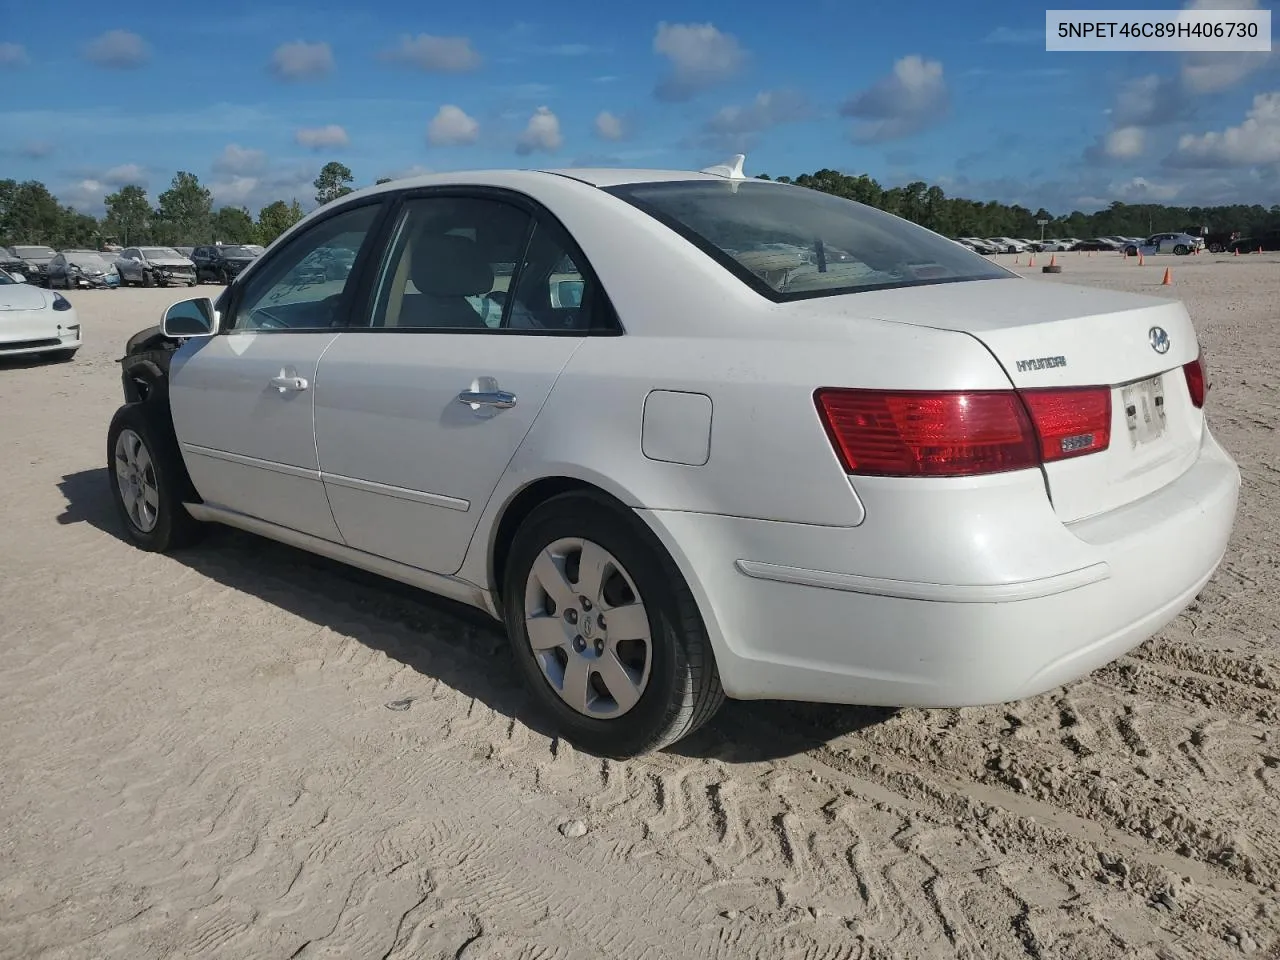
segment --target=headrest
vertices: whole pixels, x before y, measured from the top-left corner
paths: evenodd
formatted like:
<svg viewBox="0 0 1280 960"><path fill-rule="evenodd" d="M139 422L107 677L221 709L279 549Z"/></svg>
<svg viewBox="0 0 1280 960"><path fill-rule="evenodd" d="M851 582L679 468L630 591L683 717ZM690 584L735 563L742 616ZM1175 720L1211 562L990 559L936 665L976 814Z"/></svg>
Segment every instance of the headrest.
<svg viewBox="0 0 1280 960"><path fill-rule="evenodd" d="M413 283L420 293L438 297L463 297L484 295L492 290L494 275L490 265L477 248L476 243L465 237L453 235L419 237L413 242L411 269Z"/></svg>

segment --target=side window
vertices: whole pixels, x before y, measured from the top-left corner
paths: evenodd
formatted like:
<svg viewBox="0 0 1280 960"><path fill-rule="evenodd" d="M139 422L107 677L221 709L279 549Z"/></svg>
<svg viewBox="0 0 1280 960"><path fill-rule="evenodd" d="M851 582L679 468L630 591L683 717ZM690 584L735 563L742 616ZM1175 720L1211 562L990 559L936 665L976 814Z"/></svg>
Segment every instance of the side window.
<svg viewBox="0 0 1280 960"><path fill-rule="evenodd" d="M328 218L308 229L271 256L252 276L237 300L230 326L231 330L274 330L325 329L343 324L346 320L337 311L359 252L366 241L381 209L380 203L363 205Z"/></svg>
<svg viewBox="0 0 1280 960"><path fill-rule="evenodd" d="M139 251L135 248L127 248L123 255L127 259L139 259Z"/></svg>
<svg viewBox="0 0 1280 960"><path fill-rule="evenodd" d="M380 268L371 327L378 328L454 330L482 330L500 328L506 311L513 273L524 254L532 221L528 213L513 205L491 199L456 197L428 197L406 201L394 230L389 252Z"/></svg>
<svg viewBox="0 0 1280 960"><path fill-rule="evenodd" d="M580 252L565 230L553 221L540 217L535 227L519 274L513 306L507 324L513 329L534 329L580 331L611 328L613 323L607 300L587 271Z"/></svg>

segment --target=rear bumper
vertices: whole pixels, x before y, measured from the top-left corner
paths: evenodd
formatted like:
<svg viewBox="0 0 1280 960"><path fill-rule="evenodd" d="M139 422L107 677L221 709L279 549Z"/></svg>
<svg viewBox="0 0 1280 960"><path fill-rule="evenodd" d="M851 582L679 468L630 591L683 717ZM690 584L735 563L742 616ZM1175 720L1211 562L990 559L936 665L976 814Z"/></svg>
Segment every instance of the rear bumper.
<svg viewBox="0 0 1280 960"><path fill-rule="evenodd" d="M1005 702L1040 693L1079 678L1146 640L1175 618L1203 587L1221 561L1233 526L1240 482L1237 466L1205 429L1199 458L1179 479L1140 501L1068 526L1057 521L1042 488L1016 489L1012 477L984 489L958 490L959 500L917 486L900 500L904 485L859 491L867 505L867 522L856 528L832 528L677 512L639 511L669 549L693 590L711 635L726 693L733 697L785 699L900 706L951 707Z"/></svg>

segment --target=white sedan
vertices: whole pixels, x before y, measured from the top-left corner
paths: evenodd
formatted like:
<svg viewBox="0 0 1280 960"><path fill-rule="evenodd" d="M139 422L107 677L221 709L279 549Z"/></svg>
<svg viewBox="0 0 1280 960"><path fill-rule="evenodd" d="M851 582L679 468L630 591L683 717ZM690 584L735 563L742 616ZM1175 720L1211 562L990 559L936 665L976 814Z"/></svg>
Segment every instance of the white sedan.
<svg viewBox="0 0 1280 960"><path fill-rule="evenodd" d="M321 207L280 238L217 298L182 300L128 344L123 372L126 400L109 427L110 481L127 535L142 549L168 550L218 522L266 536L480 607L505 623L518 669L562 736L593 752L624 757L672 743L711 717L725 696L940 708L1003 702L1055 689L1120 656L1174 619L1216 571L1234 523L1240 475L1205 423L1206 374L1192 322L1180 301L1026 280L941 236L876 209L802 187L748 179L736 162L696 172L592 169L434 174L368 188ZM298 284L298 266L318 259L346 266L320 282Z"/></svg>
<svg viewBox="0 0 1280 960"><path fill-rule="evenodd" d="M10 273L0 270L0 359L20 355L45 354L58 359L70 360L81 345L81 328L76 312L70 301L57 292L40 288L16 278Z"/></svg>

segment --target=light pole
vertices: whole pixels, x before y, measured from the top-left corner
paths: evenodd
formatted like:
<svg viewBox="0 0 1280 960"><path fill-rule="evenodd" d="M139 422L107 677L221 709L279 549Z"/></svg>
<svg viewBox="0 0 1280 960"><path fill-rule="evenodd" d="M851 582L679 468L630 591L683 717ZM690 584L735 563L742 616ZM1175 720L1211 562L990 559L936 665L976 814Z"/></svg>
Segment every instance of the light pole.
<svg viewBox="0 0 1280 960"><path fill-rule="evenodd" d="M1040 241L1043 245L1044 239L1044 231L1045 227L1050 221L1046 219L1037 219L1036 223L1040 226Z"/></svg>

